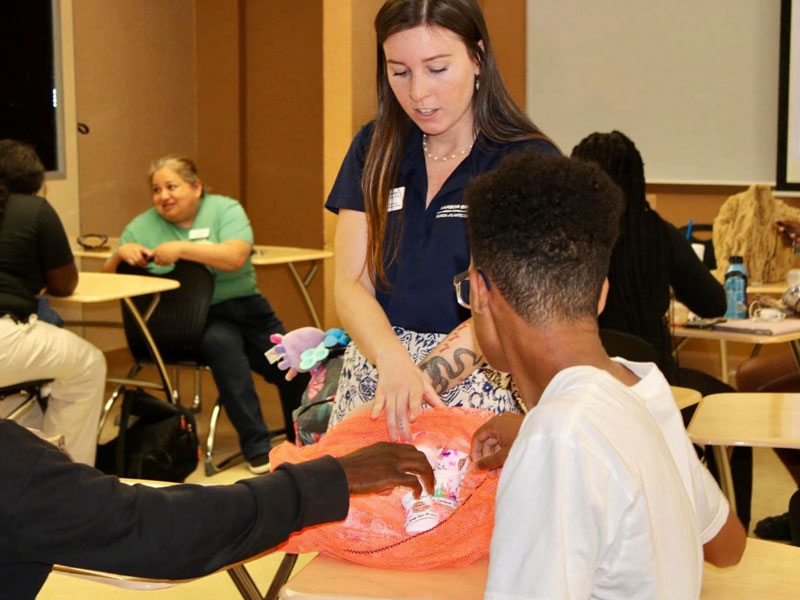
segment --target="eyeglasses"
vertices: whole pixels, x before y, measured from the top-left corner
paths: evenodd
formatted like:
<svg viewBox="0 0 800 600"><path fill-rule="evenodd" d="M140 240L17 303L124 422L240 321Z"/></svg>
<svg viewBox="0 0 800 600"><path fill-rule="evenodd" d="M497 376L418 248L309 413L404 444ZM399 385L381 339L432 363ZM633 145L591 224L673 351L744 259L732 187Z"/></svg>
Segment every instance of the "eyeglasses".
<svg viewBox="0 0 800 600"><path fill-rule="evenodd" d="M471 309L470 302L470 287L469 274L470 270L469 269L454 276L453 280L457 301L459 305L467 309ZM492 290L488 276L482 268L478 267L473 268L480 274L489 290Z"/></svg>

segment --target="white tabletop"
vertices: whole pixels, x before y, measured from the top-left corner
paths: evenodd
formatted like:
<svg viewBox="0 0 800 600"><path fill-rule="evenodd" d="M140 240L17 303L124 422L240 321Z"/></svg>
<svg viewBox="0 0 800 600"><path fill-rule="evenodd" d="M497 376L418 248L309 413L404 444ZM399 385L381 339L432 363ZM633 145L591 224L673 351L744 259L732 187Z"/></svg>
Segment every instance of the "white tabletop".
<svg viewBox="0 0 800 600"><path fill-rule="evenodd" d="M688 428L688 432L693 441L700 444L732 446L737 445L800 449L800 394L780 393L729 393L706 396L699 405Z"/></svg>
<svg viewBox="0 0 800 600"><path fill-rule="evenodd" d="M689 388L677 386L671 386L671 390L676 403L680 410L701 402L702 396L699 391Z"/></svg>
<svg viewBox="0 0 800 600"><path fill-rule="evenodd" d="M166 278L109 273L80 272L77 287L70 296L53 298L61 301L81 303L96 303L122 299L147 294L156 293L178 288L180 285L178 281Z"/></svg>
<svg viewBox="0 0 800 600"><path fill-rule="evenodd" d="M281 591L280 598L284 600L443 600L478 600L482 598L487 575L488 558L466 567L407 572L366 567L319 555L295 575ZM796 600L800 593L800 548L749 537L743 558L738 565L727 568L718 568L705 563L701 596L701 600L751 600L755 599Z"/></svg>
<svg viewBox="0 0 800 600"><path fill-rule="evenodd" d="M675 327L671 329L673 336L678 337L715 340L720 341L749 343L752 344L770 344L790 342L796 340L800 340L800 330L788 333L777 335L767 335L739 332L722 331L711 329L706 329L679 327Z"/></svg>
<svg viewBox="0 0 800 600"><path fill-rule="evenodd" d="M781 295L787 290L789 286L787 281L778 281L780 282L769 283L765 283L758 285L747 286L747 295L759 295L757 294L772 295Z"/></svg>
<svg viewBox="0 0 800 600"><path fill-rule="evenodd" d="M250 260L254 266L261 266L283 264L297 262L311 261L330 258L335 255L332 251L320 249L312 249L295 247L255 245L253 248L254 252Z"/></svg>
<svg viewBox="0 0 800 600"><path fill-rule="evenodd" d="M334 256L333 252L328 250L284 246L254 245L251 261L254 266L263 266L320 260L330 258ZM85 249L77 245L71 248L75 257L107 260L111 256L118 243L118 238L109 238L105 246L97 249Z"/></svg>

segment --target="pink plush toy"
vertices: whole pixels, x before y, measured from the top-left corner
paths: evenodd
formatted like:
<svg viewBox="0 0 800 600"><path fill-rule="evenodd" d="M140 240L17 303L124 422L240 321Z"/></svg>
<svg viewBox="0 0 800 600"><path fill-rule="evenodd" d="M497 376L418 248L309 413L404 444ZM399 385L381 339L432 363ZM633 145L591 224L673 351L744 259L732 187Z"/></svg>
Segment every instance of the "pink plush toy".
<svg viewBox="0 0 800 600"><path fill-rule="evenodd" d="M325 332L313 327L302 327L293 330L284 335L273 333L268 339L276 345L266 352L267 360L272 363L278 362L278 368L286 372L290 368L302 373L312 370L318 361L311 362L302 359L301 355L307 350L313 349L321 345L325 339Z"/></svg>

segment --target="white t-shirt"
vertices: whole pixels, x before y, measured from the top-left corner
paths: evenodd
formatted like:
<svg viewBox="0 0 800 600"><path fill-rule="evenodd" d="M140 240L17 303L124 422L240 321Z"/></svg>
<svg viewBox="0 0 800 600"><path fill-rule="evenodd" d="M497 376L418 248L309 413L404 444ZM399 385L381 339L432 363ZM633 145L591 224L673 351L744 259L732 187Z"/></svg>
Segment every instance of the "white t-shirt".
<svg viewBox="0 0 800 600"><path fill-rule="evenodd" d="M606 372L589 366L572 367L559 372L545 390L537 406L526 417L505 464L499 484L487 587L484 597L489 600L530 598L683 599L699 598L702 575L702 544L713 538L728 519L728 505L718 486L697 459L666 381L654 365L618 360L642 378L638 384L629 388Z"/></svg>

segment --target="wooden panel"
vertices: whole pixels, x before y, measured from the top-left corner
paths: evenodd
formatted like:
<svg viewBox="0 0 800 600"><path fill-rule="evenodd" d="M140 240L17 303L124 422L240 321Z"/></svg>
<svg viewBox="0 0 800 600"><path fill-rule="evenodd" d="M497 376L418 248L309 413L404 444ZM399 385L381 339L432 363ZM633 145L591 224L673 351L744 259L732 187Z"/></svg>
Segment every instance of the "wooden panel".
<svg viewBox="0 0 800 600"><path fill-rule="evenodd" d="M526 15L527 9L525 0L480 0L502 78L516 104L524 111L526 104Z"/></svg>
<svg viewBox="0 0 800 600"><path fill-rule="evenodd" d="M242 3L238 0L231 0L223 3L216 0L196 0L196 29L198 33L197 54L197 163L207 188L215 192L239 199L242 193L242 127L241 110L243 101L241 72L242 65L241 48L243 41L240 30L239 9Z"/></svg>
<svg viewBox="0 0 800 600"><path fill-rule="evenodd" d="M103 0L82 0L74 4L74 15L77 111L79 121L88 123L91 133L79 137L79 162L81 230L117 235L132 218L150 206L149 187L146 176L151 159L170 152L179 152L194 156L196 148L194 0L111 2Z"/></svg>

